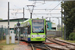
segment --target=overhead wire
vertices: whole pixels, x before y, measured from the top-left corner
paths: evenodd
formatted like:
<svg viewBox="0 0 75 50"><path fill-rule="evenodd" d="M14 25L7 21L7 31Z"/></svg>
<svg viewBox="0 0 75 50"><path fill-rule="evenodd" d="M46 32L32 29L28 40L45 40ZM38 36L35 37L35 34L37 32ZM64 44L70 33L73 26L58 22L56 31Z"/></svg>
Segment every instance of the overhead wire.
<svg viewBox="0 0 75 50"><path fill-rule="evenodd" d="M36 3L42 3L41 4L40 6L40 4L36 7L41 6L42 6L44 4L45 4L45 0L44 1L44 3L41 2L38 2L35 0L33 4L36 5Z"/></svg>
<svg viewBox="0 0 75 50"><path fill-rule="evenodd" d="M36 0L35 1L35 6L37 2L36 1ZM44 2L46 5L45 0L44 1ZM43 3L41 6L44 5ZM37 7L40 6L39 4ZM36 15L35 13L34 15ZM51 5L51 4L50 3L50 5ZM46 9L45 8L45 10L46 10Z"/></svg>
<svg viewBox="0 0 75 50"><path fill-rule="evenodd" d="M34 4L36 8L37 7L44 5L44 4L39 5L41 4L38 5Z"/></svg>
<svg viewBox="0 0 75 50"><path fill-rule="evenodd" d="M42 5L39 5L36 7L44 5L43 3ZM54 10L54 8L56 8L58 5L57 6L53 8L52 10ZM47 6L49 6L53 4L52 2L50 5ZM36 0L35 1L35 3L37 3ZM45 0L43 1L45 2ZM47 3L45 3L45 4L46 4ZM47 9L47 8L46 7L46 9Z"/></svg>
<svg viewBox="0 0 75 50"><path fill-rule="evenodd" d="M61 1L59 4L50 11L48 12L50 12L55 9L55 8L61 4Z"/></svg>
<svg viewBox="0 0 75 50"><path fill-rule="evenodd" d="M35 0L33 4L39 3L43 3L42 2L38 2ZM45 0L44 0L44 4L45 2Z"/></svg>
<svg viewBox="0 0 75 50"><path fill-rule="evenodd" d="M52 3L45 8L46 10L47 8L47 7L51 6L53 3Z"/></svg>
<svg viewBox="0 0 75 50"><path fill-rule="evenodd" d="M56 7L53 8L50 12L55 9L59 4L60 6L60 2Z"/></svg>
<svg viewBox="0 0 75 50"><path fill-rule="evenodd" d="M54 10L56 7L60 5L60 3L55 7L50 11L50 12ZM37 3L36 0L35 0L35 4L34 5ZM42 5L44 5L43 3ZM40 6L39 4L38 6ZM45 1L44 0L44 2L45 2ZM51 4L50 3L50 5L51 5ZM36 15L36 14L35 13L35 15ZM50 13L50 15L51 15L51 14Z"/></svg>
<svg viewBox="0 0 75 50"><path fill-rule="evenodd" d="M9 9L17 12L12 12L11 10L11 14L14 16L12 18L17 18L19 17L15 15L17 14L19 10L21 10L23 9L17 6L11 2L10 1L10 5L14 6L16 8L12 9L12 8ZM15 17L15 16L16 16L17 17Z"/></svg>
<svg viewBox="0 0 75 50"><path fill-rule="evenodd" d="M11 4L15 7L19 9L23 9L17 6L11 2L9 3Z"/></svg>

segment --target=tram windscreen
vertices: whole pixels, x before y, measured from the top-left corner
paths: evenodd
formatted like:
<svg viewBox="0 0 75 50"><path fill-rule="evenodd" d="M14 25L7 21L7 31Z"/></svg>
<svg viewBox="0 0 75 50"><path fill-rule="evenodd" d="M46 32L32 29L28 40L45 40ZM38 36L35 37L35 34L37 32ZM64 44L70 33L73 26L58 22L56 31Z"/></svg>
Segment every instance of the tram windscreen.
<svg viewBox="0 0 75 50"><path fill-rule="evenodd" d="M40 20L40 19L37 20L33 19L32 22L32 32L35 33L44 33L44 20Z"/></svg>

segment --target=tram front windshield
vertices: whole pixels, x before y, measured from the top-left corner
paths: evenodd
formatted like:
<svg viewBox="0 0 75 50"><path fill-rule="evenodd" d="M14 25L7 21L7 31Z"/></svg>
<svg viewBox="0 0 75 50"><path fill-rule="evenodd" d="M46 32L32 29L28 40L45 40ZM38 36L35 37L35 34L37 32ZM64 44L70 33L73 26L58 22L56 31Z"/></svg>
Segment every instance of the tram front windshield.
<svg viewBox="0 0 75 50"><path fill-rule="evenodd" d="M44 20L40 20L40 19L37 20L33 19L32 22L32 32L35 33L44 33Z"/></svg>

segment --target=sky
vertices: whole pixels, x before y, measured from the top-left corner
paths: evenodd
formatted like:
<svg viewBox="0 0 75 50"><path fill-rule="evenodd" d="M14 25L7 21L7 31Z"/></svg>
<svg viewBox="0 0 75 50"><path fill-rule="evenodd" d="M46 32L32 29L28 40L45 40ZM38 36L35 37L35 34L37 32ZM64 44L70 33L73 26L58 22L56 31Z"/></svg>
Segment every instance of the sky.
<svg viewBox="0 0 75 50"><path fill-rule="evenodd" d="M59 18L59 20L57 18L51 18L53 17L61 17L61 1L38 1L34 2L36 1L22 0L0 0L0 18L4 19L8 19L8 1L9 3L9 7L10 11L9 9L10 13L10 17L9 15L10 19L21 18L23 18L23 7L25 11L24 10L25 14L24 18L30 18L30 13L28 9L27 5L35 5L33 12L32 18L42 18L43 15L44 18L48 17L52 17L50 18L51 20L51 22L58 24L59 21L60 21L61 24L61 18ZM37 9L46 9L44 10L35 10ZM53 9L54 10L49 10L49 9ZM55 9L59 9L60 10L55 10ZM49 20L49 18L46 19Z"/></svg>

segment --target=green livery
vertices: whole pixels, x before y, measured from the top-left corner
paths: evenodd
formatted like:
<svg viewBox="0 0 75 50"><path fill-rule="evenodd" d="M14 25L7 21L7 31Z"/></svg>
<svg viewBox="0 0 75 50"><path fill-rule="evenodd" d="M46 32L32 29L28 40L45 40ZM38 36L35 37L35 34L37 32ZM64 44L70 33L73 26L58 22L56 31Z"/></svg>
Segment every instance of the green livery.
<svg viewBox="0 0 75 50"><path fill-rule="evenodd" d="M20 27L19 27L21 31L20 30L21 34L20 32L20 38L21 40L32 41L45 41L46 39L46 20L44 19L29 19L25 21L20 23ZM15 29L16 27L17 28L17 24L15 24ZM16 30L17 30L17 29L16 29Z"/></svg>

